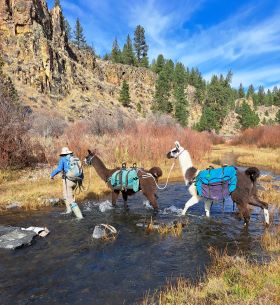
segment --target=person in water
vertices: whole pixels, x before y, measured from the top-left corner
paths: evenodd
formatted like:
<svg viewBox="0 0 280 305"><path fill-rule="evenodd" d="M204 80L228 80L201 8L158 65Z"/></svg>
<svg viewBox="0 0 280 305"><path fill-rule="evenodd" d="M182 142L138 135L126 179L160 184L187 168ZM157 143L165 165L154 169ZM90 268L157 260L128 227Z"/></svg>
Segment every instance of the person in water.
<svg viewBox="0 0 280 305"><path fill-rule="evenodd" d="M76 214L75 209L74 211L73 207L74 206L79 209L76 204L75 201L73 193L79 182L79 180L77 179L70 179L67 177L67 173L71 171L70 167L73 159L76 160L73 156L73 152L68 149L70 148L66 147L63 147L60 154L60 157L58 165L56 169L54 169L50 175L50 178L53 179L57 174L62 173L63 195L64 201L65 199L66 209L65 214L69 214L72 212L72 208L75 214ZM78 216L76 215L79 218Z"/></svg>

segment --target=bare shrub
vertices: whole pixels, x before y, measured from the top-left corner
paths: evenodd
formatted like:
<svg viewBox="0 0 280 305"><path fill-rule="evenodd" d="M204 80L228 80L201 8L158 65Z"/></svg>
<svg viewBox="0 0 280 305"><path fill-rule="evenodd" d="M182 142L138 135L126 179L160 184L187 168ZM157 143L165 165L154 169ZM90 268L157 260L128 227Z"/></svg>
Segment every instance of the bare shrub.
<svg viewBox="0 0 280 305"><path fill-rule="evenodd" d="M234 145L242 144L245 145L256 145L259 147L264 147L279 148L280 146L280 125L276 125L272 126L262 126L255 128L251 128L247 129L244 131L238 136L234 138L231 142Z"/></svg>
<svg viewBox="0 0 280 305"><path fill-rule="evenodd" d="M13 167L21 167L33 164L40 160L43 161L44 157L38 143L35 145L31 142L28 134L29 124L29 116L24 109L18 102L17 95L15 90L11 81L0 72L0 168Z"/></svg>
<svg viewBox="0 0 280 305"><path fill-rule="evenodd" d="M61 136L64 132L64 131L67 126L67 124L64 118L56 112L52 111L42 111L34 114L33 113L30 132L34 134L39 134L40 136L47 137L56 137Z"/></svg>
<svg viewBox="0 0 280 305"><path fill-rule="evenodd" d="M213 145L216 145L225 143L225 139L221 136L220 136L213 132L204 131L201 133L206 134L206 135L209 139Z"/></svg>

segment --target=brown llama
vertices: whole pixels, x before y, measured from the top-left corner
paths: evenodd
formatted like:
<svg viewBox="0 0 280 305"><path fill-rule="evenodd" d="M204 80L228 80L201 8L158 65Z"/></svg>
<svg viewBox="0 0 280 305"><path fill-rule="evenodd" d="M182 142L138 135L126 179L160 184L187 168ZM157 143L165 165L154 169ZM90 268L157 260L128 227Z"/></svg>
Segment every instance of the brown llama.
<svg viewBox="0 0 280 305"><path fill-rule="evenodd" d="M116 207L116 201L121 191L124 202L124 207L128 209L127 202L128 196L134 195L136 192L131 189L124 189L122 190L118 189L114 189L109 181L109 180L116 171L120 170L120 168L110 169L106 168L106 167L102 161L95 153L88 150L88 154L85 159L85 163L88 165L92 165L95 169L97 173L103 181L105 181L109 187L112 191L112 205ZM158 167L153 167L149 170L146 170L137 168L137 175L139 179L139 186L140 186L139 190L141 190L148 200L153 208L155 213L158 213L158 208L156 192L157 190L156 183L154 183L158 181L158 178L162 176L162 170Z"/></svg>

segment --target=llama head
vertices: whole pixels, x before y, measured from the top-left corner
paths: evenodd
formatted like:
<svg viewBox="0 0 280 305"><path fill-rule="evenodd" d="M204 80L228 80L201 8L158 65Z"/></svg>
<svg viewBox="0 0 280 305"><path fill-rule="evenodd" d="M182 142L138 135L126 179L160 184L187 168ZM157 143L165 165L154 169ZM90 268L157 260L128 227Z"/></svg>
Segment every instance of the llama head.
<svg viewBox="0 0 280 305"><path fill-rule="evenodd" d="M90 150L88 150L88 155L85 157L84 162L86 165L91 165L94 157L95 157L96 154Z"/></svg>
<svg viewBox="0 0 280 305"><path fill-rule="evenodd" d="M173 158L177 158L184 150L183 146L182 148L179 142L177 141L175 141L175 147L170 150L167 154L167 158L169 159Z"/></svg>

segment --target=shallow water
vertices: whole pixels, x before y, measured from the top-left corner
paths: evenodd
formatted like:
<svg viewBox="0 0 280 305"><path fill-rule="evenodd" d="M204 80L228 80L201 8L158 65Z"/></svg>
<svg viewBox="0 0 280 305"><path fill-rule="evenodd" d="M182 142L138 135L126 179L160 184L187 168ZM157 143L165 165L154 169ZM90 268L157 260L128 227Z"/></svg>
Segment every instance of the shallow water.
<svg viewBox="0 0 280 305"><path fill-rule="evenodd" d="M11 212L6 215L0 216L1 224L20 226L47 226L51 232L45 239L37 237L32 246L12 251L0 250L0 304L66 304L131 304L142 299L145 292L160 288L167 280L182 276L194 280L203 274L206 266L210 264L209 254L206 248L213 246L221 250L226 249L231 254L240 250L254 259L260 258L262 254L259 240L264 231L263 214L259 209L253 211L249 229L243 228L243 222L236 219L232 210L232 201L227 201L223 212L222 204L214 204L211 210L211 219L205 219L202 202L189 209L190 216L181 218L188 222L181 237L161 236L155 233L147 234L143 228L139 228L135 225L151 218L151 210L144 206L145 199L141 193L129 198L130 212L124 212L122 202L118 201L118 208L101 212L97 202L87 202L82 207L85 218L80 222L72 217L61 215L62 208L33 212ZM178 213L189 197L183 182L169 185L167 189L158 193L161 211L156 219L160 222L171 222L175 220L181 220ZM91 238L95 224L106 223L113 225L119 232L117 239L112 242L102 242ZM106 207L106 197L102 202Z"/></svg>

